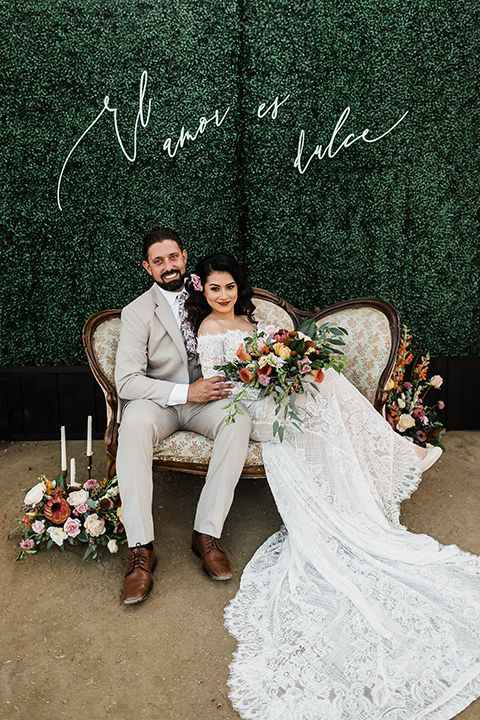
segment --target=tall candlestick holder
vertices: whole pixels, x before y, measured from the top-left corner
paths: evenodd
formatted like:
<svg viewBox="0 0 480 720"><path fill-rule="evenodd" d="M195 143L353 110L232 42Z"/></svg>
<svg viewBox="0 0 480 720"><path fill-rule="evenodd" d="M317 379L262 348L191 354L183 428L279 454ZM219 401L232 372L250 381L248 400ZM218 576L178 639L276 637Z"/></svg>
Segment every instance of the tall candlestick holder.
<svg viewBox="0 0 480 720"><path fill-rule="evenodd" d="M85 453L87 460L88 479L91 479L92 475L93 459L93 451L92 454L88 455Z"/></svg>
<svg viewBox="0 0 480 720"><path fill-rule="evenodd" d="M63 478L64 486L67 487L68 469L62 469L61 472Z"/></svg>

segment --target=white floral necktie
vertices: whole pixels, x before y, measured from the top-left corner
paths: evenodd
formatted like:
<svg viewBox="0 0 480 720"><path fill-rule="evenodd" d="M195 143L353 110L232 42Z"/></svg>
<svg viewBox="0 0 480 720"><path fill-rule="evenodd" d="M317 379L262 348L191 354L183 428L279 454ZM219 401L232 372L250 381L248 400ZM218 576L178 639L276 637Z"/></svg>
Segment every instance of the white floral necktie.
<svg viewBox="0 0 480 720"><path fill-rule="evenodd" d="M193 327L188 320L188 314L185 308L185 301L188 296L187 292L184 290L178 294L178 302L180 323L180 327L184 340L188 357L197 357L197 342Z"/></svg>

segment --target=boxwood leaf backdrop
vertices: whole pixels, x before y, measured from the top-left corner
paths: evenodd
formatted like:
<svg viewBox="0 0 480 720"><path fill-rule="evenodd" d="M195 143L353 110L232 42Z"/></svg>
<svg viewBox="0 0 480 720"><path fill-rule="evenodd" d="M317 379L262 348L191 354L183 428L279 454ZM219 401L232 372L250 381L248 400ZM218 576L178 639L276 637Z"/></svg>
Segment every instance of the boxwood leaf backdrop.
<svg viewBox="0 0 480 720"><path fill-rule="evenodd" d="M311 309L354 297L377 296L393 303L419 343L435 355L474 355L479 348L478 159L479 104L478 85L479 9L474 0L287 0L115 0L3 0L0 11L2 67L1 278L2 362L12 366L85 364L80 332L85 319L99 308L122 307L150 285L140 263L140 238L151 226L170 225L184 237L191 265L203 254L225 248L245 262L254 283L279 294L298 307Z"/></svg>

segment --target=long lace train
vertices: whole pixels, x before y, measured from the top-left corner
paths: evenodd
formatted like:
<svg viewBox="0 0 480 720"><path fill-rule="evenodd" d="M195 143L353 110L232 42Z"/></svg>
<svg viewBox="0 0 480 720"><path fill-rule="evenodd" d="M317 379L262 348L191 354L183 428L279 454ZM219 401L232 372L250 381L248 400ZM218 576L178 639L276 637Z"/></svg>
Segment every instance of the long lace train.
<svg viewBox="0 0 480 720"><path fill-rule="evenodd" d="M399 503L414 491L420 480L416 448L398 436L350 383L333 371L328 371L315 401L308 394L299 398L303 433L291 428L281 444L272 441L273 401L266 399L249 403L255 438L261 440L265 470L285 526L262 545L244 570L239 591L225 611L226 627L239 643L230 668L230 695L234 708L248 720L448 720L480 695L480 559L453 546L443 546L429 536L409 533L399 522ZM217 373L212 366L233 358L243 334L233 330L224 335L199 337L199 351L205 376Z"/></svg>

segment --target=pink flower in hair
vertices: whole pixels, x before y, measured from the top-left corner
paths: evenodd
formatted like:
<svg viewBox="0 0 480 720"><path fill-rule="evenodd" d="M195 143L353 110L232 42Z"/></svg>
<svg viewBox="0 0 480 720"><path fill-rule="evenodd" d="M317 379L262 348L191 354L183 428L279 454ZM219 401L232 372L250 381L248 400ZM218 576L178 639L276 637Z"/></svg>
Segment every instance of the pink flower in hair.
<svg viewBox="0 0 480 720"><path fill-rule="evenodd" d="M194 289L199 292L203 291L203 288L200 277L197 274L193 273L190 275L192 281Z"/></svg>

